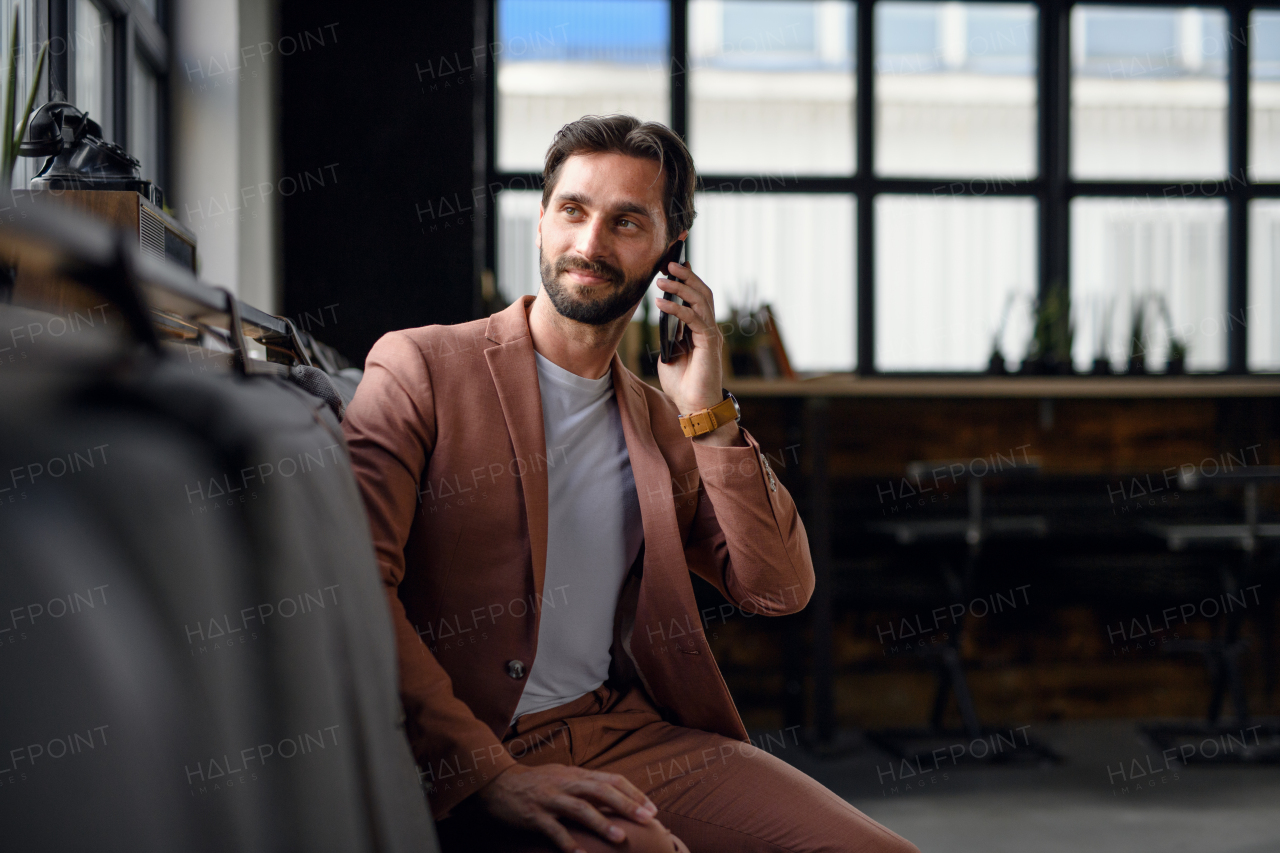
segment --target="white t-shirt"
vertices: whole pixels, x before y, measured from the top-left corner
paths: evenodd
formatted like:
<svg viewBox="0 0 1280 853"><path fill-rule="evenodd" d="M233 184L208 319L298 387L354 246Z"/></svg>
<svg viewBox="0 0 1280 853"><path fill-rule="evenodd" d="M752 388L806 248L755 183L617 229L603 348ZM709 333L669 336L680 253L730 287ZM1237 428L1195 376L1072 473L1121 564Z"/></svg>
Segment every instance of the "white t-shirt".
<svg viewBox="0 0 1280 853"><path fill-rule="evenodd" d="M608 677L615 611L623 582L644 541L639 501L610 372L600 379L582 378L535 353L544 420L549 498L547 557L536 655L514 717L562 705L598 688Z"/></svg>

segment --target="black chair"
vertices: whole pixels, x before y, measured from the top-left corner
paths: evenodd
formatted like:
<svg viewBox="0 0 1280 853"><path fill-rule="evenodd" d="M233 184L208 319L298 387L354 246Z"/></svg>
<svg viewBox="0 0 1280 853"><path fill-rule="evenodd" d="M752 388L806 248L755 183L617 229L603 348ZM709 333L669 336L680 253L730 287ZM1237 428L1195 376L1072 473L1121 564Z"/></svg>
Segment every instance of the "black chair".
<svg viewBox="0 0 1280 853"><path fill-rule="evenodd" d="M1042 538L1048 534L1048 523L1043 515L989 515L984 508L984 481L1022 479L1039 475L1038 462L1013 463L977 476L967 464L936 461L914 461L907 466L907 476L915 479L938 470L954 471L956 464L964 470L953 479L965 483L967 499L966 516L937 519L906 519L868 524L869 531L892 536L899 546L934 545L943 548L939 564L947 592L955 601L968 602L974 597L976 572L987 541L1006 538ZM992 732L979 719L968 684L961 655L961 647L968 607L944 642L915 648L912 652L925 659L935 671L936 687L928 728L891 728L865 732L868 739L892 754L908 760L918 754L907 744L961 735L975 739ZM961 732L948 731L944 723L950 696L954 694L962 725ZM1045 746L1032 742L1024 753L1043 759L1057 760L1057 756ZM955 568L958 562L962 567L958 573ZM1000 753L1006 760L1011 753Z"/></svg>
<svg viewBox="0 0 1280 853"><path fill-rule="evenodd" d="M1246 605L1239 608L1225 606L1217 636L1209 640L1174 640L1165 645L1165 652L1202 655L1210 675L1211 691L1204 723L1144 726L1144 731L1161 749L1179 749L1187 738L1236 734L1242 742L1253 736L1253 744L1239 749L1217 749L1211 757L1197 749L1188 759L1205 762L1280 762L1280 721L1253 722L1249 712L1241 664L1248 642L1241 634L1250 608ZM1184 551L1191 548L1228 549L1238 552L1237 559L1223 559L1220 574L1223 600L1234 599L1262 586L1259 582L1274 566L1278 552L1271 544L1280 539L1280 523L1259 522L1258 486L1268 482L1280 482L1280 466L1251 466L1207 475L1197 470L1183 473L1179 479L1180 488L1192 490L1218 485L1243 487L1243 522L1207 523L1154 523L1146 525L1147 530L1165 540L1170 551ZM1274 636L1274 610L1270 602L1251 611L1259 614L1264 638ZM1275 667L1268 647L1263 649L1269 691L1275 684ZM1236 720L1229 726L1222 722L1222 710L1229 694Z"/></svg>

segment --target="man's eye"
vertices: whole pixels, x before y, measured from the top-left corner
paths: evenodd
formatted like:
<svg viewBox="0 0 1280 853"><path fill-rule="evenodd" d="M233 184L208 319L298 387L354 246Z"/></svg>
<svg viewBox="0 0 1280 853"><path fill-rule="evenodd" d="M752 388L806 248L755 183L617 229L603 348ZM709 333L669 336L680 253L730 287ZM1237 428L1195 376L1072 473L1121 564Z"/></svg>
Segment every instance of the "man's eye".
<svg viewBox="0 0 1280 853"><path fill-rule="evenodd" d="M568 215L572 216L578 214L578 209L573 206L566 206L563 211Z"/></svg>
<svg viewBox="0 0 1280 853"><path fill-rule="evenodd" d="M633 228L638 227L635 223L630 220L626 219L619 220L619 225L624 227Z"/></svg>

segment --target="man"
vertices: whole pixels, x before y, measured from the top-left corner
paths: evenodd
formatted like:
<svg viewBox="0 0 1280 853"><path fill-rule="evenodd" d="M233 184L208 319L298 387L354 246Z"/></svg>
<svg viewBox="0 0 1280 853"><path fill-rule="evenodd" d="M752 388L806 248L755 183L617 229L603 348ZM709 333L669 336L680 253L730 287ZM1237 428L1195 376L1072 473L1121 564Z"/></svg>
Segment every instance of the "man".
<svg viewBox="0 0 1280 853"><path fill-rule="evenodd" d="M695 571L746 612L777 615L800 610L815 582L806 536L793 502L754 441L740 426L722 388L721 342L710 288L685 264L671 263L657 285L687 303L659 300L659 309L689 324L693 349L659 368L660 393L622 367L616 348L665 251L687 235L693 218L693 163L680 138L659 124L613 116L584 118L561 129L546 156L538 232L543 288L484 321L393 332L376 343L344 424L396 626L406 724L447 850L915 851L911 846L781 760L751 746L702 632L689 573Z"/></svg>

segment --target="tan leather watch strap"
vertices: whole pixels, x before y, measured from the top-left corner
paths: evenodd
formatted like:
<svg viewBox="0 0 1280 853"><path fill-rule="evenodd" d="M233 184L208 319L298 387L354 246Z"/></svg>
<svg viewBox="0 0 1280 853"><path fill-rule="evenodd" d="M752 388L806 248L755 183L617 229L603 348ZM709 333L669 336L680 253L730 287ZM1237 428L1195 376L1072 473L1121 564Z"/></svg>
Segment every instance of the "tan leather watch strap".
<svg viewBox="0 0 1280 853"><path fill-rule="evenodd" d="M731 397L727 397L717 405L679 418L679 422L685 436L690 438L714 431L718 427L735 420L737 416L737 408L734 401Z"/></svg>

